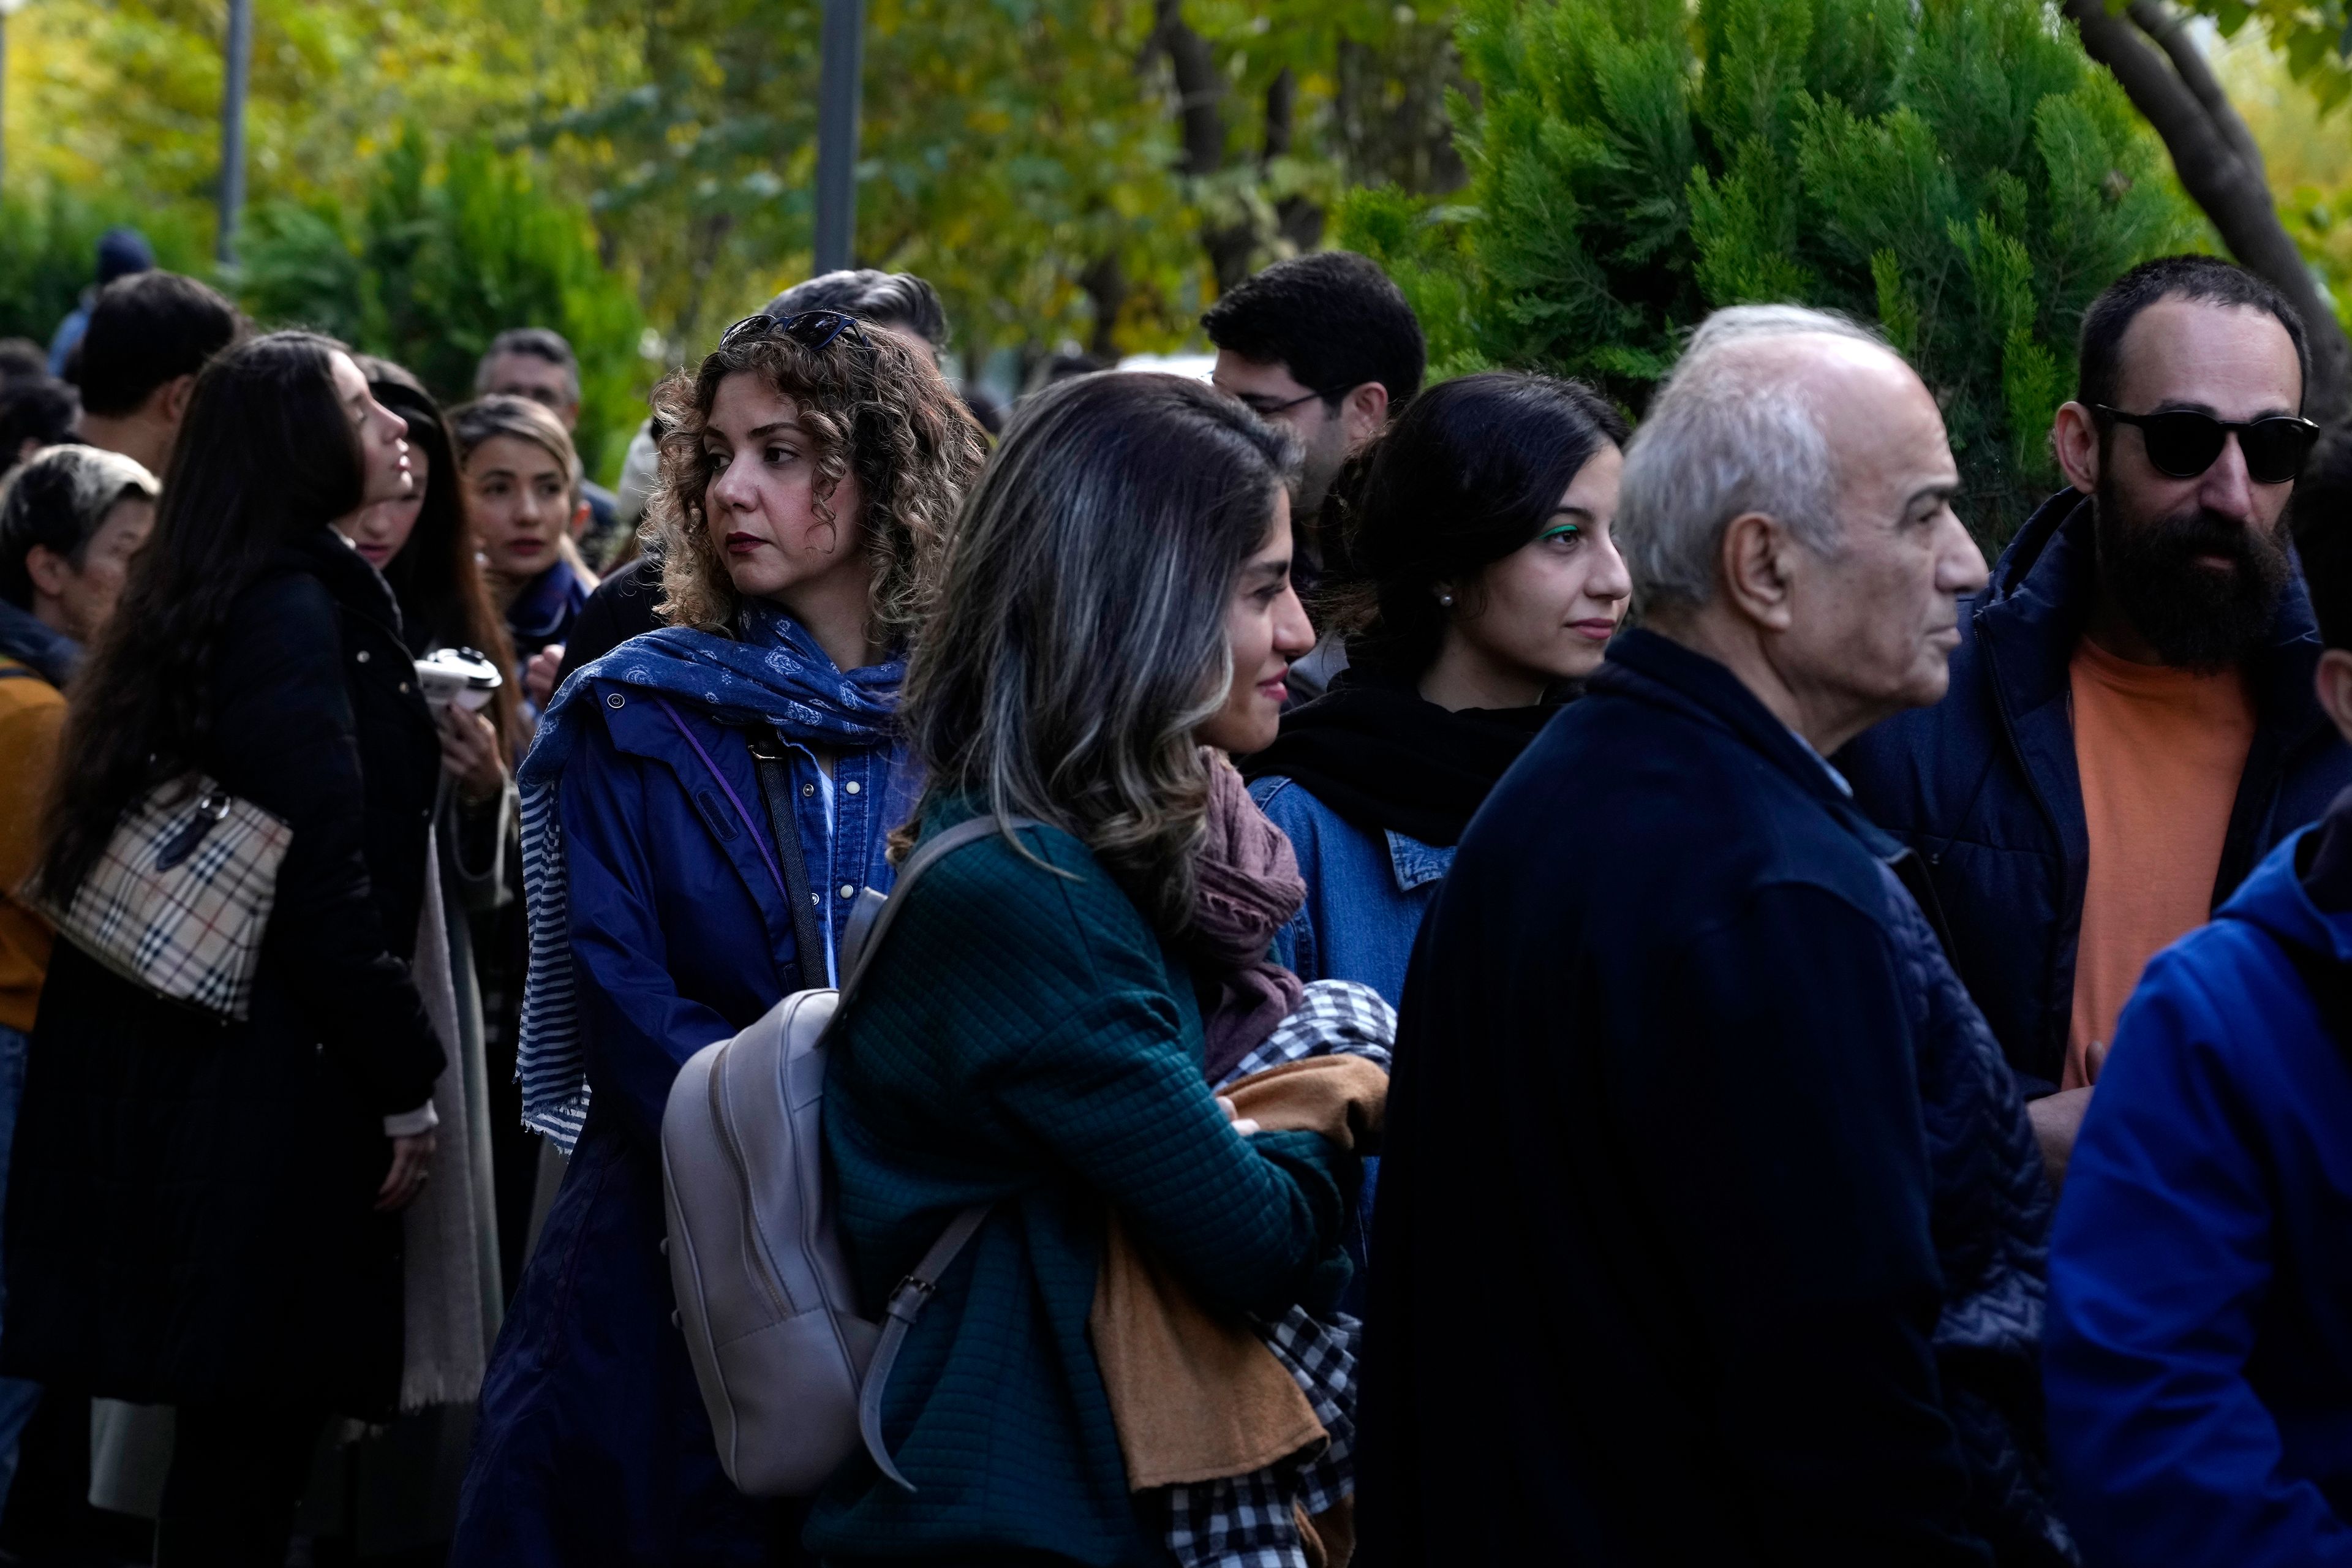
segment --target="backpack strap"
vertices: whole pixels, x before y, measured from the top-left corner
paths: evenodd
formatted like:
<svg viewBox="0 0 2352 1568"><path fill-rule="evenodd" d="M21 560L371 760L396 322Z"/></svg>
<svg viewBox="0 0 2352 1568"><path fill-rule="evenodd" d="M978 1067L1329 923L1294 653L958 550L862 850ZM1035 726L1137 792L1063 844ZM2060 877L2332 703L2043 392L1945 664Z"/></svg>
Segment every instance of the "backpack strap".
<svg viewBox="0 0 2352 1568"><path fill-rule="evenodd" d="M827 982L824 937L817 918L818 898L812 886L794 816L784 745L772 728L751 733L749 742L775 847L796 942L802 989L821 989Z"/></svg>
<svg viewBox="0 0 2352 1568"><path fill-rule="evenodd" d="M912 1269L892 1290L879 1338L861 1382L858 1408L860 1433L866 1449L884 1477L910 1493L917 1489L893 1462L882 1429L882 1404L891 1371L908 1336L944 1275L994 1209L994 1204L980 1204L961 1209ZM910 888L927 869L953 851L997 833L1044 825L1026 817L998 818L984 813L922 840L898 873L892 896L863 899L840 952L841 981L835 1019L866 972Z"/></svg>
<svg viewBox="0 0 2352 1568"><path fill-rule="evenodd" d="M982 1204L961 1209L911 1271L892 1290L878 1341L861 1384L858 1406L859 1428L866 1448L884 1476L911 1494L917 1489L892 1461L882 1429L882 1404L891 1370L908 1333L937 1289L939 1280L993 1211L994 1204Z"/></svg>

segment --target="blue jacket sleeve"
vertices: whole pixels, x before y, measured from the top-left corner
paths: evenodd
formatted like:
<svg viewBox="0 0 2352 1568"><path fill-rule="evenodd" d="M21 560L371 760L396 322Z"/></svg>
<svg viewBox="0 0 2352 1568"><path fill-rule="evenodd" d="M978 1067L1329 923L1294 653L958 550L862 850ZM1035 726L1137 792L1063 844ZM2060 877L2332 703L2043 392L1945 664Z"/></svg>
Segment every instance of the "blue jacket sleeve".
<svg viewBox="0 0 2352 1568"><path fill-rule="evenodd" d="M2051 1313L2044 1347L2048 1421L2064 1511L2093 1563L2170 1568L2352 1563L2352 1533L2315 1485L2281 1474L2281 1433L2244 1374L2254 1340L2254 1313L2273 1283L2271 1170L2249 1132L2260 1121L2229 1042L2257 1013L2222 1007L2176 950L2158 956L2125 1013L2070 1165L2051 1249Z"/></svg>
<svg viewBox="0 0 2352 1568"><path fill-rule="evenodd" d="M640 826L649 818L647 765L614 750L600 724L590 723L564 773L560 797L580 1024L596 1106L619 1112L634 1136L656 1141L669 1090L681 1065L698 1050L737 1032L717 1011L677 994L667 960L668 945ZM651 789L671 788L665 777L652 782Z"/></svg>

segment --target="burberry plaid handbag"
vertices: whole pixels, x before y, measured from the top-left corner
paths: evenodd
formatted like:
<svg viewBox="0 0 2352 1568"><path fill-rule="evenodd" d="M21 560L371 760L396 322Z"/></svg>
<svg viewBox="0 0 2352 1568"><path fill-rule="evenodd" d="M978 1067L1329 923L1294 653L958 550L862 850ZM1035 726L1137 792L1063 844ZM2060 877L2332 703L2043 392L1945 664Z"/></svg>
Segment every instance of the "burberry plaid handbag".
<svg viewBox="0 0 2352 1568"><path fill-rule="evenodd" d="M46 902L43 910L61 934L112 972L158 995L240 1022L247 1019L261 941L274 899L278 871L293 835L290 826L252 804L234 798L209 777L191 775L156 788L125 812L100 860L63 910Z"/></svg>

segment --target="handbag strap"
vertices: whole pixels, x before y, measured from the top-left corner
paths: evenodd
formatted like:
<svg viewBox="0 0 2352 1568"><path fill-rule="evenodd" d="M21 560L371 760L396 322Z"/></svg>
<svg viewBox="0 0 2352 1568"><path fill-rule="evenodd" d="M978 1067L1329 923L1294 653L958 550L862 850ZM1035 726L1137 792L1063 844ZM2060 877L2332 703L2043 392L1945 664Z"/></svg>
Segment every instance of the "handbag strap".
<svg viewBox="0 0 2352 1568"><path fill-rule="evenodd" d="M913 1268L891 1291L878 1341L860 1384L858 1409L860 1437L884 1477L910 1493L917 1489L892 1460L882 1428L883 1401L891 1372L907 1337L938 1288L940 1278L976 1235L995 1206L992 1202L961 1208ZM955 850L999 832L1045 825L1025 817L998 818L984 813L923 839L898 874L893 893L872 910L870 928L861 931L854 945L846 943L836 1017L866 972L910 889L925 871Z"/></svg>
<svg viewBox="0 0 2352 1568"><path fill-rule="evenodd" d="M666 700L656 696L655 700L692 750L720 789L751 837L754 847L789 904L790 893L781 872L744 805L708 752Z"/></svg>
<svg viewBox="0 0 2352 1568"><path fill-rule="evenodd" d="M772 728L753 734L749 741L769 822L775 843L797 947L801 989L821 989L827 982L825 938L817 916L819 896L812 887L792 801L790 776L783 742Z"/></svg>

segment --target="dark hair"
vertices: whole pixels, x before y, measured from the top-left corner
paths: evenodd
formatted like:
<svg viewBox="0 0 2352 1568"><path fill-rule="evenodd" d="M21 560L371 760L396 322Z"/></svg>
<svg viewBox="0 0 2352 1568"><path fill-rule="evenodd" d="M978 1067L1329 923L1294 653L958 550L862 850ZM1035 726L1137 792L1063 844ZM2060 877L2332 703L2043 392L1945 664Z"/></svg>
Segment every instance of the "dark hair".
<svg viewBox="0 0 2352 1568"><path fill-rule="evenodd" d="M120 278L152 270L155 265L155 258L151 245L138 228L117 224L105 231L99 240L96 251L95 281L101 288Z"/></svg>
<svg viewBox="0 0 2352 1568"><path fill-rule="evenodd" d="M14 467L20 446L28 438L47 447L72 439L81 407L72 385L45 377L0 388L0 474Z"/></svg>
<svg viewBox="0 0 2352 1568"><path fill-rule="evenodd" d="M2292 535L2324 647L2352 649L2352 426L2338 422L2326 427L2303 466L2289 505Z"/></svg>
<svg viewBox="0 0 2352 1568"><path fill-rule="evenodd" d="M871 268L836 270L810 279L781 292L764 309L763 313L779 318L814 310L838 310L877 326L909 330L938 349L945 345L950 333L944 308L935 289L927 280L909 273L888 274Z"/></svg>
<svg viewBox="0 0 2352 1568"><path fill-rule="evenodd" d="M420 654L432 645L476 649L509 676L516 664L503 616L496 610L485 584L465 509L465 486L442 410L416 377L397 364L367 355L357 361L377 401L404 419L411 452L425 458L425 491L414 528L404 545L382 569L400 605L406 641ZM517 754L528 738L522 724L517 682L509 678L495 692L488 712L509 754Z"/></svg>
<svg viewBox="0 0 2352 1568"><path fill-rule="evenodd" d="M901 721L927 772L926 802L967 796L1001 818L1021 814L1061 826L1084 840L1160 931L1174 936L1190 925L1209 784L1194 731L1223 703L1232 678L1225 611L1238 571L1264 542L1293 458L1287 439L1204 383L1164 374L1116 373L1061 382L1024 403L966 506L950 544L942 588L911 656ZM893 838L900 852L911 842L912 823Z"/></svg>
<svg viewBox="0 0 2352 1568"><path fill-rule="evenodd" d="M2179 255L2150 260L2131 268L2101 292L2087 308L2082 321L2075 401L2093 406L2116 405L2122 372L2121 343L2131 322L2148 307L2167 298L2256 310L2271 314L2284 327L2294 348L2304 391L2308 391L2310 359L2305 325L2297 310L2273 284L2232 262L2206 255Z"/></svg>
<svg viewBox="0 0 2352 1568"><path fill-rule="evenodd" d="M902 647L921 619L936 581L940 551L986 456L986 437L932 361L891 332L858 329L814 349L779 333L737 342L714 350L690 377L681 370L655 390L654 406L661 434L659 479L647 504L647 539L659 542L663 593L656 611L665 621L721 631L732 626L739 605L731 580L707 525L704 500L713 476L703 451L704 436L718 391L729 376L748 373L793 405L812 441L812 500L820 519L833 522L830 502L843 479L854 471L862 498L862 524L872 571L869 634L881 647Z"/></svg>
<svg viewBox="0 0 2352 1568"><path fill-rule="evenodd" d="M30 550L38 545L63 558L77 573L82 568L89 543L118 503L129 497L153 502L157 495L156 480L142 466L126 456L79 444L52 446L16 468L0 489L0 600L28 610L36 594L27 563Z"/></svg>
<svg viewBox="0 0 2352 1568"><path fill-rule="evenodd" d="M358 508L364 493L362 458L355 431L333 384L329 357L342 345L312 332L279 331L249 340L217 356L200 374L166 475L153 531L132 563L120 604L80 676L61 747L39 876L41 886L57 900L68 899L101 853L121 812L148 790L189 770L201 754L216 708L213 684L217 649L236 602L276 551Z"/></svg>
<svg viewBox="0 0 2352 1568"><path fill-rule="evenodd" d="M1495 371L1440 383L1414 399L1327 498L1321 520L1325 537L1344 540L1341 563L1318 594L1319 622L1346 633L1349 663L1405 679L1418 678L1437 657L1449 614L1435 597L1435 584L1452 581L1474 595L1475 574L1536 539L1576 476L1604 445L1624 443L1629 427L1612 405L1583 383L1528 373Z"/></svg>
<svg viewBox="0 0 2352 1568"><path fill-rule="evenodd" d="M165 271L145 271L121 278L100 290L78 346L71 378L79 386L84 409L103 417L123 416L136 411L157 388L178 377L200 373L207 363L243 336L247 323L228 300L198 280Z"/></svg>
<svg viewBox="0 0 2352 1568"><path fill-rule="evenodd" d="M26 382L47 379L47 354L38 344L26 337L0 338L0 386L11 386Z"/></svg>
<svg viewBox="0 0 2352 1568"><path fill-rule="evenodd" d="M1391 408L1400 406L1420 388L1427 351L1421 326L1402 292L1375 262L1349 251L1325 251L1274 264L1226 293L1200 319L1213 343L1255 362L1283 363L1294 380L1333 403L1360 384L1376 382L1386 387Z"/></svg>
<svg viewBox="0 0 2352 1568"><path fill-rule="evenodd" d="M581 386L577 359L566 338L551 329L527 327L503 331L495 337L478 363L474 388L478 396L491 392L491 367L500 356L515 354L535 357L566 371L571 398L578 399Z"/></svg>

